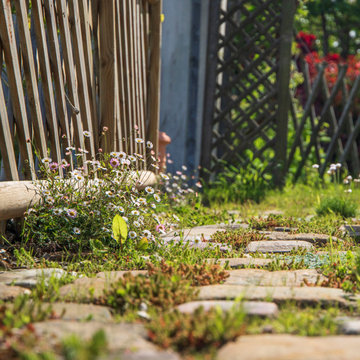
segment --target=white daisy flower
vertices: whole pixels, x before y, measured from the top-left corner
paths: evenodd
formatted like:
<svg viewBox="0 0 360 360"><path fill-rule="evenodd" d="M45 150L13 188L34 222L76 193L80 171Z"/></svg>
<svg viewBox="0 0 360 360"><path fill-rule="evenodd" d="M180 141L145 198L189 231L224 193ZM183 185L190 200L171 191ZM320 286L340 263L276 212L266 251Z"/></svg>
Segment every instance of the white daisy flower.
<svg viewBox="0 0 360 360"><path fill-rule="evenodd" d="M59 215L64 211L61 209L55 208L57 209L53 209L53 211L52 211L54 215Z"/></svg>
<svg viewBox="0 0 360 360"><path fill-rule="evenodd" d="M144 140L141 138L135 138L135 142L138 144L140 144L144 143Z"/></svg>
<svg viewBox="0 0 360 360"><path fill-rule="evenodd" d="M155 194L153 195L156 202L160 202L161 200L160 196L157 194Z"/></svg>
<svg viewBox="0 0 360 360"><path fill-rule="evenodd" d="M153 143L151 141L147 141L146 143L146 147L149 149L152 149L153 147Z"/></svg>
<svg viewBox="0 0 360 360"><path fill-rule="evenodd" d="M156 209L156 204L152 203L150 204L151 208Z"/></svg>
<svg viewBox="0 0 360 360"><path fill-rule="evenodd" d="M133 224L135 227L140 227L141 225L139 221L134 221Z"/></svg>
<svg viewBox="0 0 360 360"><path fill-rule="evenodd" d="M73 232L76 236L77 235L81 234L81 230L79 228L75 227L73 228Z"/></svg>
<svg viewBox="0 0 360 360"><path fill-rule="evenodd" d="M140 215L140 212L137 210L133 210L132 212L131 210L131 215L138 216Z"/></svg>
<svg viewBox="0 0 360 360"><path fill-rule="evenodd" d="M154 189L150 186L146 186L148 187L145 187L145 190L147 194L153 194L154 193Z"/></svg>
<svg viewBox="0 0 360 360"><path fill-rule="evenodd" d="M43 162L41 163L48 164L52 162L52 159L48 157L43 158L41 161Z"/></svg>
<svg viewBox="0 0 360 360"><path fill-rule="evenodd" d="M169 176L165 174L161 173L160 176L163 178L161 179L168 180L169 180Z"/></svg>
<svg viewBox="0 0 360 360"><path fill-rule="evenodd" d="M150 231L148 230L144 230L143 232L143 236L147 237L148 238L152 237L152 235Z"/></svg>
<svg viewBox="0 0 360 360"><path fill-rule="evenodd" d="M137 237L137 233L135 231L131 231L129 232L129 236L131 239L135 239Z"/></svg>
<svg viewBox="0 0 360 360"><path fill-rule="evenodd" d="M128 159L133 162L137 161L136 160L136 157L133 155L129 155Z"/></svg>
<svg viewBox="0 0 360 360"><path fill-rule="evenodd" d="M90 131L83 131L83 136L89 138L91 137L91 135Z"/></svg>

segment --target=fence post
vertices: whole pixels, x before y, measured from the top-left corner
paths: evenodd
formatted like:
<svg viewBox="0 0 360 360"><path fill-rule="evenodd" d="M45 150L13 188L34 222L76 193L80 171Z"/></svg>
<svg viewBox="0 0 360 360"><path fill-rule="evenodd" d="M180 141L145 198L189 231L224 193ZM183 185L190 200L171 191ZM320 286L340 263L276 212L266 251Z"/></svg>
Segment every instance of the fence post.
<svg viewBox="0 0 360 360"><path fill-rule="evenodd" d="M283 0L282 5L282 19L280 31L280 36L279 63L277 84L278 86L278 102L276 135L275 152L275 162L273 178L276 186L283 186L284 184L286 172L287 150L288 122L288 115L290 102L289 89L290 73L291 51L291 47L293 32L293 24L296 7L296 3L295 0Z"/></svg>
<svg viewBox="0 0 360 360"><path fill-rule="evenodd" d="M200 164L202 168L201 173L201 177L208 177L208 174L204 174L204 169L210 169L211 163L211 152L212 130L212 125L215 102L215 96L217 76L216 75L218 52L218 43L220 19L220 14L221 0L211 0L209 4L209 12L208 35L207 49L206 74L204 104L202 131L202 139L200 160Z"/></svg>
<svg viewBox="0 0 360 360"><path fill-rule="evenodd" d="M115 35L114 22L115 8L114 0L99 1L99 37L100 41L99 64L100 101L100 118L101 128L105 126L109 129L102 138L101 141L101 146L104 152L109 152L114 150L115 134L115 79Z"/></svg>
<svg viewBox="0 0 360 360"><path fill-rule="evenodd" d="M148 138L153 143L156 156L158 156L159 144L158 145L159 129L160 105L160 70L161 60L160 56L161 46L161 24L162 0L154 1L150 1L150 16L149 20L150 42L149 44L150 48L149 81L148 103L149 105Z"/></svg>

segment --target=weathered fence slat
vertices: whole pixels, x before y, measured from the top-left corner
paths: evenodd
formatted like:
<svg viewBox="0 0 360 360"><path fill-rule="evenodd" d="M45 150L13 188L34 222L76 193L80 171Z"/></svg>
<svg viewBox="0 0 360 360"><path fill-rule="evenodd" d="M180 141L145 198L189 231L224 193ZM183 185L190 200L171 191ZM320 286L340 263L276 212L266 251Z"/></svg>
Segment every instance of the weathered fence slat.
<svg viewBox="0 0 360 360"><path fill-rule="evenodd" d="M46 119L50 134L50 138L49 138L51 150L51 156L57 163L61 163L62 158L59 137L59 131L55 103L54 93L53 89L52 76L50 68L49 54L45 32L44 24L43 20L44 16L42 9L42 5L40 0L32 0L32 6L35 28L35 32L37 43L37 47L39 54L38 59L39 57L40 70L42 82L42 87L44 91L44 95L46 114ZM59 168L59 173L62 174L62 167Z"/></svg>
<svg viewBox="0 0 360 360"><path fill-rule="evenodd" d="M160 104L160 61L161 39L161 24L162 0L159 0L150 6L150 10L149 25L151 29L149 47L150 56L149 73L149 93L148 102L149 106L148 111L149 120L148 125L148 138L153 144L155 153L158 154L158 137Z"/></svg>
<svg viewBox="0 0 360 360"><path fill-rule="evenodd" d="M34 0L30 3L26 0L0 0L0 37L2 46L0 64L0 86L6 90L6 100L1 93L1 140L2 178L13 179L20 177L36 179L34 163L38 164L40 159L48 156L58 163L65 159L72 166L64 172L61 166L59 170L61 176L75 168L82 167L88 172L87 159L101 158L99 153L123 150L129 153L140 155L137 165L139 169L146 169L146 142L134 143L135 137L153 141L157 153L157 138L159 122L160 54L161 26L161 0L111 0L107 1L91 0Z"/></svg>
<svg viewBox="0 0 360 360"><path fill-rule="evenodd" d="M2 44L7 71L15 119L16 125L16 130L18 134L20 152L23 160L28 159L28 166L25 170L25 174L30 173L32 180L36 177L33 157L30 139L30 133L22 82L16 43L14 26L13 25L11 3L5 0L0 0L0 36Z"/></svg>
<svg viewBox="0 0 360 360"><path fill-rule="evenodd" d="M21 49L23 54L22 58L28 98L29 102L30 111L32 119L35 142L35 145L43 158L47 156L47 148L46 139L42 115L40 107L40 102L33 53L27 15L27 8L25 0L15 1L15 4L19 29L19 34Z"/></svg>
<svg viewBox="0 0 360 360"><path fill-rule="evenodd" d="M2 85L0 87L0 122L1 120L0 129L0 148L2 156L2 164L4 168L7 180L20 180L18 175L14 149L13 138L10 129L7 111L6 110L6 105ZM2 52L1 41L0 44L0 63L2 63ZM0 73L0 85L1 85L1 71Z"/></svg>
<svg viewBox="0 0 360 360"><path fill-rule="evenodd" d="M100 108L100 121L101 127L107 126L108 130L102 138L101 146L104 151L109 152L114 148L115 137L113 123L115 111L115 56L114 21L115 7L114 0L99 1L99 26L104 30L100 32L99 43L99 84L100 92L99 96Z"/></svg>
<svg viewBox="0 0 360 360"><path fill-rule="evenodd" d="M71 146L71 137L66 101L65 88L63 76L62 65L60 54L60 50L57 31L55 12L53 0L49 0L44 3L45 16L47 23L47 32L49 39L49 45L50 65L52 69L53 79L57 103L57 109L61 132L61 138L64 150L65 149ZM70 164L72 169L74 168L72 156L64 156Z"/></svg>

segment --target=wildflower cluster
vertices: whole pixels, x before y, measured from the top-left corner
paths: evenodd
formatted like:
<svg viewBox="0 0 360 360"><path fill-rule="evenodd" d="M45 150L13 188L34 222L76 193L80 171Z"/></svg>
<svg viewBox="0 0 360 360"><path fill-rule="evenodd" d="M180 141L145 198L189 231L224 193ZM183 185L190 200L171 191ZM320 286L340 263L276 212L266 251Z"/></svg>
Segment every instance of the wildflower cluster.
<svg viewBox="0 0 360 360"><path fill-rule="evenodd" d="M60 165L55 166L50 158L42 159L48 165L41 170L46 171L46 180L41 182L41 186L38 190L42 199L41 203L28 210L26 214L24 233L29 245L35 245L40 252L62 250L76 251L80 249L84 251L91 250L96 242L98 246L111 247L118 245L112 234L112 220L117 213L125 220L128 230L127 243L135 245L145 239L147 243L155 245L158 228L163 222L156 212L157 206L161 201L161 193L150 186L145 186L146 178L141 178L137 169L139 162L145 161L141 154L128 154L124 152L113 152L109 154L101 154L100 160L86 160L82 166L72 170L65 159ZM75 153L75 148L68 148L67 152L72 152L74 160L85 151ZM59 175L60 166L64 171L66 179L61 179ZM142 139L136 137L135 142L139 144ZM146 146L149 150L152 144L148 142Z"/></svg>
<svg viewBox="0 0 360 360"><path fill-rule="evenodd" d="M197 181L198 176L197 171L191 175L188 174L188 169L184 164L180 170L176 171L173 175L169 173L167 174L160 174L161 178L161 184L170 201L175 204L184 204L189 196L197 196L197 192L203 187L200 181ZM170 159L168 153L168 163L172 163L172 160ZM191 186L192 183L196 183L194 187Z"/></svg>

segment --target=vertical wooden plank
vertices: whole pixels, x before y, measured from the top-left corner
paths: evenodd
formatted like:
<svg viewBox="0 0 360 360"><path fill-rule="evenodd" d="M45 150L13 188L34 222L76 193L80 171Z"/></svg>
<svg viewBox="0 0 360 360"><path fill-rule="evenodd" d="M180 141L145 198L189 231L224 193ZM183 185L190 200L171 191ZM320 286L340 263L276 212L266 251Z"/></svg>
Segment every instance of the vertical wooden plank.
<svg viewBox="0 0 360 360"><path fill-rule="evenodd" d="M78 0L79 7L80 21L83 44L84 56L89 95L88 93L91 108L91 112L94 135L95 151L99 146L99 125L97 115L96 92L95 80L94 71L93 54L91 46L90 21L90 17L88 5L87 0Z"/></svg>
<svg viewBox="0 0 360 360"><path fill-rule="evenodd" d="M47 157L47 147L44 126L43 119L40 107L40 102L38 90L38 82L35 69L33 52L32 47L27 14L28 16L27 7L25 0L15 1L15 5L19 30L19 37L21 46L23 66L26 83L27 93L34 132L36 150L39 151L41 157Z"/></svg>
<svg viewBox="0 0 360 360"><path fill-rule="evenodd" d="M61 137L64 149L71 146L71 137L69 125L69 121L66 103L65 90L59 44L58 40L56 16L55 15L54 0L49 0L44 2L45 8L45 16L47 24L47 31L49 39L49 47L50 63L52 70L56 96L57 100L57 107L59 120L62 134ZM71 165L72 170L73 166L72 156L67 156L67 160Z"/></svg>
<svg viewBox="0 0 360 360"><path fill-rule="evenodd" d="M73 51L75 63L78 84L78 88L80 111L83 124L83 129L90 132L91 136L86 138L86 148L90 153L92 159L95 159L95 154L94 133L91 109L91 104L89 98L89 85L87 79L82 38L81 34L79 10L78 5L78 0L69 0L69 20L71 33L72 37Z"/></svg>
<svg viewBox="0 0 360 360"><path fill-rule="evenodd" d="M136 96L138 112L138 136L145 140L145 126L144 115L145 117L144 108L144 94L142 84L142 80L141 69L142 63L141 42L140 23L141 19L140 14L140 0L136 0L134 7L134 30L135 64L135 70L136 92ZM143 155L145 160L146 158L145 142L138 145L138 149L139 153ZM140 168L145 168L147 163L142 163Z"/></svg>
<svg viewBox="0 0 360 360"><path fill-rule="evenodd" d="M293 25L296 6L295 0L282 0L282 7L280 35L279 63L277 83L278 89L278 103L276 127L276 134L275 151L276 163L274 169L274 183L278 186L283 186L285 183L287 155L288 117L290 100L289 95L290 68L291 56L291 46L293 38Z"/></svg>
<svg viewBox="0 0 360 360"><path fill-rule="evenodd" d="M208 28L207 51L206 69L205 92L203 109L202 134L201 152L200 159L200 164L202 168L201 176L208 178L208 174L203 170L210 169L211 165L211 153L212 131L215 101L216 82L217 72L218 44L220 21L220 16L221 0L211 0L209 3L209 21Z"/></svg>
<svg viewBox="0 0 360 360"><path fill-rule="evenodd" d="M56 0L57 10L61 40L62 56L64 60L66 76L66 86L68 90L68 100L72 109L72 124L74 128L74 142L76 147L83 149L85 148L85 144L83 134L83 129L79 107L78 88L77 90L75 67L72 49L70 30L68 19L68 13L65 0ZM83 161L87 160L85 153L83 156Z"/></svg>
<svg viewBox="0 0 360 360"><path fill-rule="evenodd" d="M35 30L37 47L39 56L40 70L44 95L46 114L46 118L50 134L50 141L53 159L60 164L61 161L61 151L59 137L59 130L56 112L54 94L49 60L47 43L44 25L44 15L42 9L42 5L40 0L32 0L32 15L34 18ZM62 169L60 166L59 170L59 174L62 175Z"/></svg>
<svg viewBox="0 0 360 360"><path fill-rule="evenodd" d="M125 120L126 131L125 135L128 140L132 132L133 128L132 122L135 116L135 112L132 101L131 91L132 87L131 78L130 53L129 40L129 29L127 19L129 15L128 6L128 2L125 0L120 0L120 17L121 15L119 26L121 30L121 59L122 69L124 80L124 99L123 99L125 107L126 118ZM131 153L135 152L134 141L128 141L127 146L127 152Z"/></svg>
<svg viewBox="0 0 360 360"><path fill-rule="evenodd" d="M15 34L12 18L12 14L11 3L6 0L0 0L0 39L2 44L6 65L7 72L15 119L19 136L19 144L20 152L24 160L26 159L28 162L29 169L24 169L27 173L30 169L31 178L34 180L36 177L33 157L30 139L30 134L26 110L21 73L19 67L19 62L16 43Z"/></svg>
<svg viewBox="0 0 360 360"><path fill-rule="evenodd" d="M162 1L160 0L150 5L150 13L149 24L150 40L149 44L150 52L150 56L149 71L150 75L149 80L148 100L149 106L149 121L148 138L154 145L155 156L158 157L159 146L158 141L159 134L160 110L160 72L161 60L160 56L161 46L161 25Z"/></svg>
<svg viewBox="0 0 360 360"><path fill-rule="evenodd" d="M134 23L133 12L134 2L128 2L127 7L127 16L126 20L127 32L127 44L128 46L127 51L127 55L129 59L129 72L130 88L128 89L129 93L129 97L132 109L132 115L129 121L129 126L130 134L129 132L130 140L130 144L134 145L134 152L138 152L138 148L134 142L134 135L135 129L138 124L138 120L139 114L136 99L136 92L135 69L134 41Z"/></svg>
<svg viewBox="0 0 360 360"><path fill-rule="evenodd" d="M5 180L13 180L18 181L19 179L14 149L13 138L10 128L8 116L6 109L6 104L4 95L3 91L1 75L2 71L0 69L0 148L2 160L2 165L4 169L6 177ZM0 43L0 66L2 67L3 62L1 40Z"/></svg>
<svg viewBox="0 0 360 360"><path fill-rule="evenodd" d="M127 146L127 121L129 110L129 104L126 100L125 88L127 87L126 82L126 75L124 69L126 69L123 40L124 36L123 35L124 28L121 15L120 4L121 1L116 1L116 14L115 18L116 46L117 79L119 90L118 95L119 117L121 129L119 129L121 138L120 141L120 147L122 151L128 151Z"/></svg>
<svg viewBox="0 0 360 360"><path fill-rule="evenodd" d="M101 140L101 146L105 152L111 152L114 147L114 126L115 98L115 54L114 49L115 45L114 32L114 15L115 13L114 0L109 0L105 2L100 0L99 7L99 45L100 49L99 56L99 78L100 96L99 100L100 106L100 119L101 127L107 126L108 130L105 135Z"/></svg>

